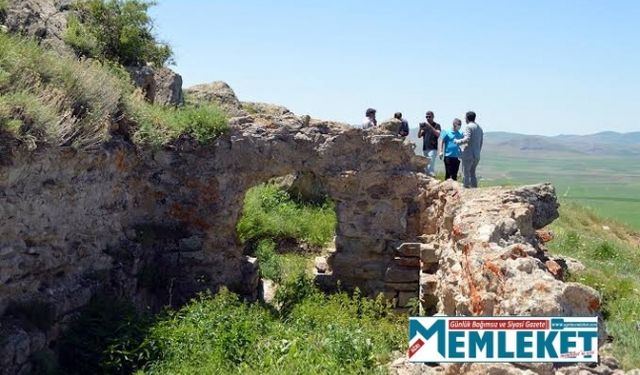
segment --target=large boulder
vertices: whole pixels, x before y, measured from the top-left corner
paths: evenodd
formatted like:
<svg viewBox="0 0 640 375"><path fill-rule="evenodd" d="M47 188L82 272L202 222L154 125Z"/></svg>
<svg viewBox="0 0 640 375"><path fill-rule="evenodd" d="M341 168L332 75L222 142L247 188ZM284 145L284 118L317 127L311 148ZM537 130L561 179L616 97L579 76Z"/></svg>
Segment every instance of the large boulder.
<svg viewBox="0 0 640 375"><path fill-rule="evenodd" d="M196 104L201 103L211 103L216 104L219 106L232 117L239 116L243 116L247 114L242 108L241 104L232 88L225 82L221 81L215 81L210 83L196 85L185 89L185 95L188 102Z"/></svg>
<svg viewBox="0 0 640 375"><path fill-rule="evenodd" d="M379 126L380 128L391 132L395 134L398 134L401 124L402 126L402 121L398 119L394 118L391 118L380 123Z"/></svg>
<svg viewBox="0 0 640 375"><path fill-rule="evenodd" d="M39 41L45 46L65 55L73 55L72 49L63 42L63 34L66 27L66 20L72 1L68 0L9 0L3 16L0 11L0 22L8 32L19 34L26 36L32 37Z"/></svg>
<svg viewBox="0 0 640 375"><path fill-rule="evenodd" d="M293 113L289 109L283 106L268 103L241 101L242 109L251 114L261 115L276 116L280 116L289 114Z"/></svg>
<svg viewBox="0 0 640 375"><path fill-rule="evenodd" d="M182 89L182 80L181 76L170 69L165 67L155 68L148 66L139 67L133 66L127 69L135 85L141 89L149 102L160 105L171 105L175 106L182 105L184 101Z"/></svg>

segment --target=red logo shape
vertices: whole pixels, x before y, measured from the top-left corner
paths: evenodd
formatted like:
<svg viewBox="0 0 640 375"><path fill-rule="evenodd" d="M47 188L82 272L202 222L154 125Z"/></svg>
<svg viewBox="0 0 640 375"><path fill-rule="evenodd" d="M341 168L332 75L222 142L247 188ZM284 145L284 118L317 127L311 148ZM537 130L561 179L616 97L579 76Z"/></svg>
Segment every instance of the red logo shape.
<svg viewBox="0 0 640 375"><path fill-rule="evenodd" d="M423 340L421 339L419 339L409 348L408 353L408 357L410 358L425 344Z"/></svg>

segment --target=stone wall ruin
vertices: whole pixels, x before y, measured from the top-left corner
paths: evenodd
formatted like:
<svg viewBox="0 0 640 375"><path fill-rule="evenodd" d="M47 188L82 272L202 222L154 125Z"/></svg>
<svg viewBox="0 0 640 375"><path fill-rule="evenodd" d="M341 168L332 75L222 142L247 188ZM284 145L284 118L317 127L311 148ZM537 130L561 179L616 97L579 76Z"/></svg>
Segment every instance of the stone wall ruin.
<svg viewBox="0 0 640 375"><path fill-rule="evenodd" d="M382 293L405 310L413 297L419 299L424 312L457 315L490 314L596 314L601 303L595 290L573 283L562 282L563 262L549 257L536 231L558 216L554 190L549 184L517 189L464 190L455 182L440 183L420 173L425 161L414 154L413 145L384 130L367 131L291 113L242 115L231 119L231 131L205 147L186 136L160 150L140 149L117 137L97 151L81 151L63 147L42 148L32 152L4 139L0 171L0 318L0 373L29 372L29 355L50 346L75 314L94 295L105 291L131 300L141 306L181 305L198 291L225 286L250 298L256 298L259 284L256 259L244 255L235 231L245 192L252 186L289 173L313 174L322 188L335 203L337 218L335 252L318 262L317 283L328 288L339 280L346 290L357 287L370 296ZM30 308L45 312L47 324L33 324L24 312Z"/></svg>

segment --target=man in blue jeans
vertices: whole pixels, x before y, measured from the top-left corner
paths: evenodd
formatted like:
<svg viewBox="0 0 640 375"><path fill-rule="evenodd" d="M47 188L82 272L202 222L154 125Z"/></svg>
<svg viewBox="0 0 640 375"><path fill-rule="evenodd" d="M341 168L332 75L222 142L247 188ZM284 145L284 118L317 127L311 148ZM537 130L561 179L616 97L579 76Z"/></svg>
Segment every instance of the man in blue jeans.
<svg viewBox="0 0 640 375"><path fill-rule="evenodd" d="M435 178L435 165L437 154L438 140L440 136L441 129L440 125L434 121L434 113L431 111L426 111L426 122L420 123L420 126L418 136L423 138L423 154L429 160L425 170L426 174Z"/></svg>

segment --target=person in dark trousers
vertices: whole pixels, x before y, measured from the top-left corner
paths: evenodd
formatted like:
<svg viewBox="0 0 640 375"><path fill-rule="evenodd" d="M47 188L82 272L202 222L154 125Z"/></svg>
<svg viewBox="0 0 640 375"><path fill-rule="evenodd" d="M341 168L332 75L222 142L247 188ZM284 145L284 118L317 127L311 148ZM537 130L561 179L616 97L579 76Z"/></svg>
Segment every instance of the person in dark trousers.
<svg viewBox="0 0 640 375"><path fill-rule="evenodd" d="M418 136L423 138L423 154L429 160L425 170L426 174L433 177L435 176L435 160L437 156L438 139L440 135L441 129L440 125L434 121L434 113L431 111L427 111L425 116L427 121L420 124Z"/></svg>
<svg viewBox="0 0 640 375"><path fill-rule="evenodd" d="M454 140L454 143L460 146L461 152L460 156L463 172L463 185L467 188L474 188L478 186L477 182L476 171L477 166L480 160L480 155L483 143L483 129L475 122L476 116L475 112L470 111L465 114L466 125L463 131L463 138Z"/></svg>
<svg viewBox="0 0 640 375"><path fill-rule="evenodd" d="M445 172L445 179L450 179L457 180L460 163L459 156L460 158L460 149L458 145L454 143L454 140L463 138L463 134L459 131L462 125L460 119L457 118L453 120L452 129L447 131L447 130L442 131L438 144L438 154L441 161L444 156Z"/></svg>
<svg viewBox="0 0 640 375"><path fill-rule="evenodd" d="M409 125L407 120L403 118L402 117L402 113L400 112L396 112L393 117L401 121L401 125L398 130L398 135L404 138L405 137L409 135Z"/></svg>

